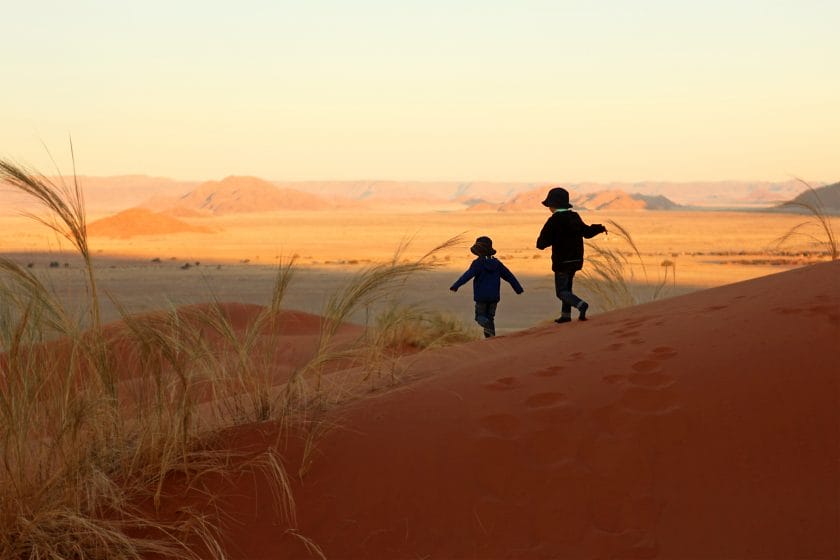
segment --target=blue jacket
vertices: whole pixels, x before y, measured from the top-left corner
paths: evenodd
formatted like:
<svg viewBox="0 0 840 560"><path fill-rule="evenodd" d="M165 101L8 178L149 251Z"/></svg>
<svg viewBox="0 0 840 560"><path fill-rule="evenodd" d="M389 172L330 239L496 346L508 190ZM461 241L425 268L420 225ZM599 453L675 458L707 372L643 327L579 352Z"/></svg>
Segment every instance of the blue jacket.
<svg viewBox="0 0 840 560"><path fill-rule="evenodd" d="M498 302L500 298L500 280L503 279L509 283L517 294L522 293L524 290L516 278L505 266L502 262L492 257L479 257L474 260L467 271L449 288L454 291L474 277L473 285L474 301L479 302Z"/></svg>

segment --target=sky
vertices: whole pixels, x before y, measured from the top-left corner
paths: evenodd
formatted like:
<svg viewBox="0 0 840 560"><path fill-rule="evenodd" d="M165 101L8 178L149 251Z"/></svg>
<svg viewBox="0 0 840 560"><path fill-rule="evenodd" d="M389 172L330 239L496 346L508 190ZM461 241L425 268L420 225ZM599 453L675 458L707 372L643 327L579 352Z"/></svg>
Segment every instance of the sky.
<svg viewBox="0 0 840 560"><path fill-rule="evenodd" d="M836 39L840 5L836 0L575 1L557 0L289 1L146 0L142 2L30 0L0 0L3 16L0 51L0 157L47 172L72 172L71 139L77 173L84 175L143 174L193 180L217 179L229 175L252 175L273 180L482 180L499 181L786 180L837 181L840 175L840 46Z"/></svg>

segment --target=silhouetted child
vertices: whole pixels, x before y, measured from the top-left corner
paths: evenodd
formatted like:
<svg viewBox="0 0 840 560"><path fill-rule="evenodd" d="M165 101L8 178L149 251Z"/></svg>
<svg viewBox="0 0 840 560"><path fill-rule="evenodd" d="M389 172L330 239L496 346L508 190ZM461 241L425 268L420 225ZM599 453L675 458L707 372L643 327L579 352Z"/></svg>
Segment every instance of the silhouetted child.
<svg viewBox="0 0 840 560"><path fill-rule="evenodd" d="M562 301L561 316L554 321L560 324L571 321L571 307L579 309L579 320L586 320L588 304L573 293L573 281L575 273L582 268L584 253L583 238L591 238L608 230L601 224L586 225L578 214L571 210L572 206L569 202L569 193L564 189L559 187L551 189L542 204L550 209L552 214L543 227L536 242L536 247L541 250L550 246L552 250L552 269L555 275L555 286L556 296Z"/></svg>
<svg viewBox="0 0 840 560"><path fill-rule="evenodd" d="M493 257L496 252L492 246L492 240L488 237L482 236L477 238L475 244L469 249L477 257L471 264L468 270L449 288L454 292L473 277L473 290L475 305L475 321L483 328L485 337L491 337L495 335L495 325L494 321L497 305L500 300L500 280L505 279L517 294L521 294L524 290L516 278L501 261Z"/></svg>

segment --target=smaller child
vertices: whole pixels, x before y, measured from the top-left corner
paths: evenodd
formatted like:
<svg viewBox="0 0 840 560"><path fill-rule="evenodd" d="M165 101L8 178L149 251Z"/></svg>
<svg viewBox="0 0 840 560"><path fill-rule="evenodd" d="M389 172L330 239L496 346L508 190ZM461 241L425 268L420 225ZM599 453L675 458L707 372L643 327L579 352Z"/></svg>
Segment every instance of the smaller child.
<svg viewBox="0 0 840 560"><path fill-rule="evenodd" d="M477 238L475 243L469 250L477 257L471 264L468 270L449 288L454 292L473 277L473 289L475 305L475 321L483 328L485 338L495 336L495 325L494 321L497 305L500 300L500 280L505 279L517 294L521 294L524 290L516 278L501 261L493 257L496 251L492 246L492 240L488 237L482 236Z"/></svg>

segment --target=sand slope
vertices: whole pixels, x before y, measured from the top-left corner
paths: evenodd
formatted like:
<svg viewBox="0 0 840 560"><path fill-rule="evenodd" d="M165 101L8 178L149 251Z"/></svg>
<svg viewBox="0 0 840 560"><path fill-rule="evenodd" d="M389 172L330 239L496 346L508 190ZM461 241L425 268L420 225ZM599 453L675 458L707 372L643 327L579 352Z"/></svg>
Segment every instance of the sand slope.
<svg viewBox="0 0 840 560"><path fill-rule="evenodd" d="M204 226L193 225L170 215L155 212L142 208L131 208L95 221L89 224L87 230L89 235L122 238L128 238L140 235L165 235L189 232L212 233L214 229Z"/></svg>
<svg viewBox="0 0 840 560"><path fill-rule="evenodd" d="M836 261L592 317L588 323L542 326L508 336L418 355L412 369L418 380L384 394L355 401L331 412L329 421L341 425L320 441L315 461L296 489L298 531L320 545L328 558L832 558L840 556L838 513L840 417L838 413L838 345L840 338L840 265ZM307 549L285 529L263 492L255 500L253 476L217 491L236 520L227 527L232 555L237 558L308 557ZM295 473L296 457L291 449L287 466ZM256 427L249 438L237 437L236 442L259 439Z"/></svg>

